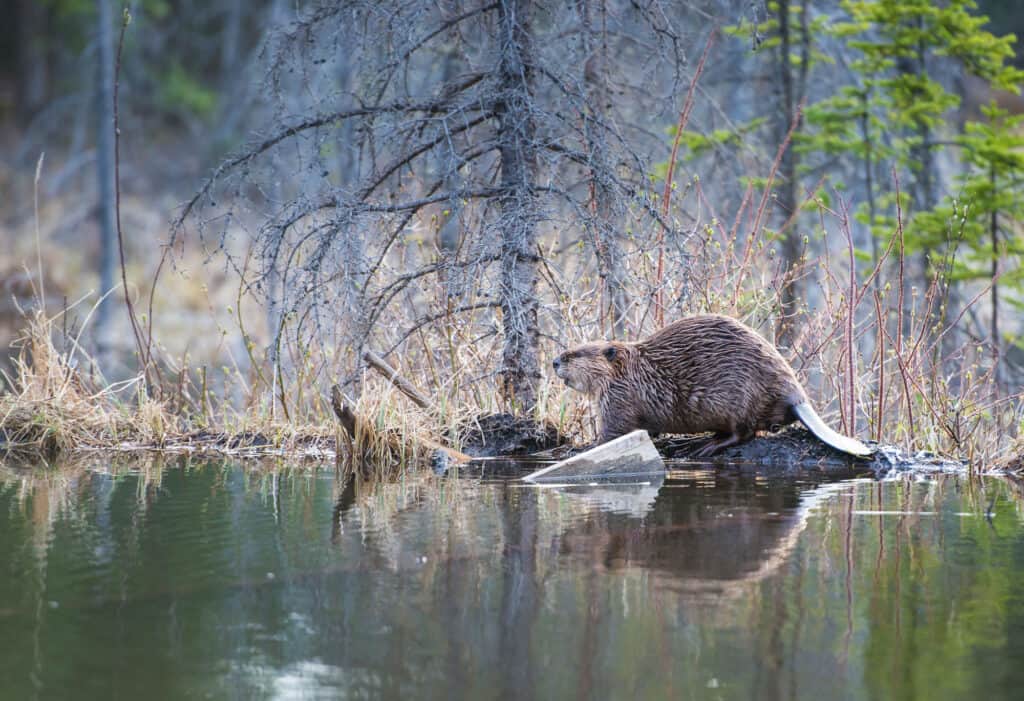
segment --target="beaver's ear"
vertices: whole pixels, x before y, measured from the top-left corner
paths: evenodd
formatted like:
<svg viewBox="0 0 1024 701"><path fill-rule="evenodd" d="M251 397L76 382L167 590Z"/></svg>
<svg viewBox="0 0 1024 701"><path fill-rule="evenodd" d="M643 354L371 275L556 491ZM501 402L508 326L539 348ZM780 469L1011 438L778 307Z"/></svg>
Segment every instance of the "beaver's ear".
<svg viewBox="0 0 1024 701"><path fill-rule="evenodd" d="M609 346L603 350L603 354L606 359L610 362L614 361L617 355L617 349L613 346Z"/></svg>

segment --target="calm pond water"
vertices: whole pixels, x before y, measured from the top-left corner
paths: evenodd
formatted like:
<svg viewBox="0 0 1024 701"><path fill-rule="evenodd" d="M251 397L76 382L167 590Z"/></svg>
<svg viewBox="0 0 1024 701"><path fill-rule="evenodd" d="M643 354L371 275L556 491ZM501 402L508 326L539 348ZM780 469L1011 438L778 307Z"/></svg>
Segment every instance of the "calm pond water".
<svg viewBox="0 0 1024 701"><path fill-rule="evenodd" d="M763 472L678 471L663 485L540 490L497 479L419 477L373 489L342 488L331 469L286 470L173 461L163 468L70 467L60 472L0 468L0 693L3 699L323 698L748 699L1020 699L1024 683L1024 510L1012 487L1003 481L945 476L889 481L774 478Z"/></svg>

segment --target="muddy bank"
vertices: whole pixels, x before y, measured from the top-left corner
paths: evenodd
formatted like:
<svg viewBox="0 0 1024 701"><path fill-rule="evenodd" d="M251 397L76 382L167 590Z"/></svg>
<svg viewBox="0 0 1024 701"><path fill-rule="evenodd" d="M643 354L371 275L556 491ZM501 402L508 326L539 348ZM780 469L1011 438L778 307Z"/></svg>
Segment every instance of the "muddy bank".
<svg viewBox="0 0 1024 701"><path fill-rule="evenodd" d="M939 456L925 451L909 454L891 446L887 446L868 441L868 445L877 450L871 458L855 458L827 446L801 426L791 426L773 434L759 435L749 441L725 449L710 457L698 457L698 453L709 440L709 436L661 436L654 439L655 446L665 460L713 465L739 464L778 468L782 470L817 470L838 471L851 470L868 473L884 474L892 470L959 471L967 469L967 462ZM559 460L572 456L594 445L577 446L563 445L532 456Z"/></svg>
<svg viewBox="0 0 1024 701"><path fill-rule="evenodd" d="M735 464L768 467L782 471L850 471L884 474L894 470L961 471L967 468L966 462L922 452L907 454L894 447L871 444L878 452L870 459L853 458L826 446L801 426L792 426L774 434L761 435L742 444L730 447L709 458L697 457L697 453L707 442L708 436L662 436L653 440L660 454L671 462L723 465ZM77 452L92 453L102 452L123 453L136 452L214 454L256 459L266 457L329 460L345 454L346 444L338 445L338 435L327 426L315 432L284 435L258 431L227 432L212 430L197 430L172 437L160 442L125 442L104 446L81 447ZM469 458L509 458L519 465L536 464L567 458L590 448L594 444L576 444L549 421L542 423L504 413L480 417L459 427L452 443L459 445ZM0 450L6 449L8 459L39 455L32 447L0 444ZM1001 471L1014 472L1024 468L1024 458L1013 463L1000 465ZM454 463L434 458L428 460L435 470L442 470Z"/></svg>
<svg viewBox="0 0 1024 701"><path fill-rule="evenodd" d="M777 433L760 435L742 444L729 447L710 457L698 457L697 453L710 440L708 436L660 436L653 440L661 456L672 463L692 463L704 465L747 465L777 469L782 472L803 471L851 472L881 474L896 471L956 472L966 470L968 463L928 452L906 453L895 447L868 442L877 452L869 459L852 457L827 446L801 426L790 426ZM507 414L495 414L482 417L460 428L458 436L462 450L472 458L509 458L524 465L564 459L590 448L595 444L576 444L550 423L541 423ZM283 456L335 458L339 450L334 437L325 435L293 436L284 443L260 432L226 433L210 431L197 431L181 440L161 446L123 446L122 449L166 450L170 452L222 453L239 457ZM434 459L430 462L436 469L451 465L450 461Z"/></svg>
<svg viewBox="0 0 1024 701"><path fill-rule="evenodd" d="M696 458L695 454L708 439L700 437L667 437L654 440L660 452L668 459L681 460L695 460L706 463L739 463L790 468L810 468L831 469L850 468L885 472L889 470L917 469L931 471L959 471L967 468L967 462L936 455L926 451L908 454L893 446L880 445L872 441L866 443L877 451L870 458L856 458L836 450L820 441L802 426L790 426L774 434L760 435L745 443L727 448L710 458Z"/></svg>

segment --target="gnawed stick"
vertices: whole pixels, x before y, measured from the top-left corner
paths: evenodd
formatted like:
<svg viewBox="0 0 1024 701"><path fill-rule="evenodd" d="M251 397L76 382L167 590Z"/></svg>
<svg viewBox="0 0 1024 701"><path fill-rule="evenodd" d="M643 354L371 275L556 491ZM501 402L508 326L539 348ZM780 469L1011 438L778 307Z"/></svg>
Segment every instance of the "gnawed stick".
<svg viewBox="0 0 1024 701"><path fill-rule="evenodd" d="M336 384L331 387L331 404L338 421L351 439L350 445L354 448L357 432L368 432L373 431L369 424L356 415L354 411L345 403L344 397L339 386ZM472 460L471 456L453 449L433 440L417 438L410 439L403 436L401 440L414 442L426 449L434 452L435 456L439 453L444 455L444 459L457 463L463 463ZM396 455L400 453L400 446L394 443L398 438L389 435L389 441L392 452Z"/></svg>
<svg viewBox="0 0 1024 701"><path fill-rule="evenodd" d="M331 388L331 404L334 411L339 422L353 440L356 435L358 420L353 411L345 404L343 395L339 386L335 383Z"/></svg>
<svg viewBox="0 0 1024 701"><path fill-rule="evenodd" d="M365 362L379 372L400 391L421 408L430 412L436 416L439 412L432 402L419 392L415 386L392 367L382 358L371 351L367 350L362 354Z"/></svg>

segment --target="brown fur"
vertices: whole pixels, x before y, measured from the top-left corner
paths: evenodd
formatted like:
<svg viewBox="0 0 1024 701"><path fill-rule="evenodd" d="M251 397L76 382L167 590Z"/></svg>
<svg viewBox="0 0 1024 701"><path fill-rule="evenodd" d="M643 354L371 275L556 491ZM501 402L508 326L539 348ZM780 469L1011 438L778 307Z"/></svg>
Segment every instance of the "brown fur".
<svg viewBox="0 0 1024 701"><path fill-rule="evenodd" d="M571 387L598 400L601 424L601 443L638 428L655 434L715 432L716 438L704 450L704 455L752 437L756 431L773 429L797 420L793 407L808 400L788 362L761 336L737 320L717 315L705 315L686 318L668 325L644 341L634 343L612 342L588 343L565 352L554 361L556 373Z"/></svg>

